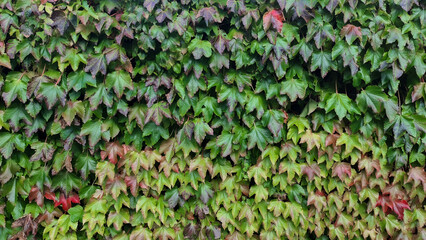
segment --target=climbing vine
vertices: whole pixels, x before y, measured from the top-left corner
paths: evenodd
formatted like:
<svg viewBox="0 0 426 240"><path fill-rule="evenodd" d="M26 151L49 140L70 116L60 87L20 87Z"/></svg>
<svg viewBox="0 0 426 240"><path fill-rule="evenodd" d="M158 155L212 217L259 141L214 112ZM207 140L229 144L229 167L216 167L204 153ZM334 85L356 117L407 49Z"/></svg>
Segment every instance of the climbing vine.
<svg viewBox="0 0 426 240"><path fill-rule="evenodd" d="M426 191L425 155L426 139L425 27L426 15L424 2L415 0L197 0L193 1L127 0L0 0L0 239L7 239L347 239L425 239Z"/></svg>

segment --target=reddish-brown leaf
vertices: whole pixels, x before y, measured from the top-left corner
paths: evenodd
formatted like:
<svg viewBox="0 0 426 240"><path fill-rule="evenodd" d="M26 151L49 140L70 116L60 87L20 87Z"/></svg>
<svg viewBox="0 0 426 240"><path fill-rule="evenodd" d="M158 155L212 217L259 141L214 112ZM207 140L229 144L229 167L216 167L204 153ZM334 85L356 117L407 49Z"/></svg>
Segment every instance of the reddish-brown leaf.
<svg viewBox="0 0 426 240"><path fill-rule="evenodd" d="M334 165L332 172L332 176L338 176L342 182L345 178L345 175L349 176L350 178L351 174L351 165L348 163L341 162Z"/></svg>
<svg viewBox="0 0 426 240"><path fill-rule="evenodd" d="M361 39L362 36L361 29L360 27L355 26L351 24L346 24L341 30L341 34L342 38L344 36L347 38L345 39L350 39L349 41L351 42L357 37Z"/></svg>
<svg viewBox="0 0 426 240"><path fill-rule="evenodd" d="M42 207L44 203L44 197L40 190L37 186L33 186L31 189L28 197L30 202L33 202L31 201L35 200L38 206Z"/></svg>
<svg viewBox="0 0 426 240"><path fill-rule="evenodd" d="M320 169L318 165L317 164L314 164L310 165L305 165L301 167L301 173L307 175L309 180L312 181L314 179L314 175L319 176L320 176Z"/></svg>
<svg viewBox="0 0 426 240"><path fill-rule="evenodd" d="M379 195L379 198L376 204L376 207L381 206L382 208L384 213L387 214L391 213L392 211L397 214L399 219L403 221L404 215L404 209L408 209L411 210L410 206L408 205L407 201L406 201L402 199L396 199L392 198L387 194L386 193L383 195Z"/></svg>
<svg viewBox="0 0 426 240"><path fill-rule="evenodd" d="M118 160L117 156L119 156L121 159L124 155L124 149L122 145L121 145L117 142L111 142L106 144L106 149L105 151L101 151L101 157L103 161L107 156L108 158L108 159L111 163L116 164Z"/></svg>
<svg viewBox="0 0 426 240"><path fill-rule="evenodd" d="M358 161L358 169L360 170L365 169L368 178L371 174L372 174L375 169L376 171L376 177L377 179L380 175L380 171L381 169L379 160L373 160L370 158L366 156L362 156L360 161Z"/></svg>
<svg viewBox="0 0 426 240"><path fill-rule="evenodd" d="M206 7L199 10L196 16L197 19L201 17L204 18L206 25L207 25L212 22L220 23L222 20L217 11L214 7Z"/></svg>
<svg viewBox="0 0 426 240"><path fill-rule="evenodd" d="M23 240L27 240L27 236L25 235L24 231L19 231L19 232L15 234L10 238L8 239L11 240L17 240L15 239Z"/></svg>
<svg viewBox="0 0 426 240"><path fill-rule="evenodd" d="M417 187L421 182L422 184L425 192L426 190L426 173L423 167L414 167L416 168L412 168L409 170L407 182L415 181L414 182L414 187Z"/></svg>
<svg viewBox="0 0 426 240"><path fill-rule="evenodd" d="M214 46L219 53L220 54L221 54L225 51L226 47L228 47L229 42L230 41L221 35L219 35L216 40L214 44Z"/></svg>
<svg viewBox="0 0 426 240"><path fill-rule="evenodd" d="M139 187L136 176L125 176L125 179L124 179L127 186L128 188L129 186L132 195L136 197L138 193L138 185Z"/></svg>
<svg viewBox="0 0 426 240"><path fill-rule="evenodd" d="M22 227L23 228L22 230L25 234L27 236L31 233L32 235L36 235L37 234L38 224L33 218L31 214L28 214L18 219L12 223L12 228Z"/></svg>
<svg viewBox="0 0 426 240"><path fill-rule="evenodd" d="M330 134L326 137L325 146L335 145L337 140L340 136L339 134Z"/></svg>
<svg viewBox="0 0 426 240"><path fill-rule="evenodd" d="M46 211L42 214L38 215L38 217L34 220L38 223L45 222L46 224L50 224L56 217L56 219L62 215L63 213L59 210L54 209L52 212Z"/></svg>
<svg viewBox="0 0 426 240"><path fill-rule="evenodd" d="M272 10L264 14L263 19L263 26L265 31L268 30L271 24L280 34L283 26L283 21L285 21L285 19L282 12L279 10Z"/></svg>

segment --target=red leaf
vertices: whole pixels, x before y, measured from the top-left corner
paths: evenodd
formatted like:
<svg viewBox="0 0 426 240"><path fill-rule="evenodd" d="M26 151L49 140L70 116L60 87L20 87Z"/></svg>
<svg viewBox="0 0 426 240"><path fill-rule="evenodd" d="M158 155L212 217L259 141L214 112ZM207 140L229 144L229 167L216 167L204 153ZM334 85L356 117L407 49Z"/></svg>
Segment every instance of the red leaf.
<svg viewBox="0 0 426 240"><path fill-rule="evenodd" d="M73 203L78 203L78 204L80 203L80 199L78 194L73 193L72 195L67 198Z"/></svg>
<svg viewBox="0 0 426 240"><path fill-rule="evenodd" d="M397 214L399 219L403 221L404 215L404 209L406 209L411 210L411 209L406 201L402 199L393 199L389 196L390 195L385 193L384 195L380 195L375 207L380 206L382 207L384 213L387 214L391 213L391 211L392 211Z"/></svg>
<svg viewBox="0 0 426 240"><path fill-rule="evenodd" d="M283 21L285 21L285 19L281 11L277 10L272 10L264 14L263 19L263 26L265 31L270 28L271 22L273 26L280 34L283 26Z"/></svg>
<svg viewBox="0 0 426 240"><path fill-rule="evenodd" d="M60 196L59 201L56 201L56 199L53 199L54 203L54 207L58 207L58 206L62 205L62 207L64 211L68 211L71 207L73 202L74 203L80 203L80 199L78 195L74 193L73 193L67 198L66 198L64 193L61 193Z"/></svg>
<svg viewBox="0 0 426 240"><path fill-rule="evenodd" d="M44 194L45 198L53 201L56 201L56 197L54 193L49 190L46 190Z"/></svg>
<svg viewBox="0 0 426 240"><path fill-rule="evenodd" d="M54 200L54 207L57 207L61 205L63 200L64 202L65 200L65 198L63 194L61 194L59 200L59 201Z"/></svg>
<svg viewBox="0 0 426 240"><path fill-rule="evenodd" d="M332 172L332 176L338 176L342 182L345 178L345 174L350 177L351 175L351 165L348 163L341 162L343 163L339 163L334 166Z"/></svg>
<svg viewBox="0 0 426 240"><path fill-rule="evenodd" d="M62 193L61 193L59 202L55 203L55 207L60 206L58 205L62 205L62 207L64 211L69 211L67 210L71 207L71 203L70 200L66 199L64 194Z"/></svg>

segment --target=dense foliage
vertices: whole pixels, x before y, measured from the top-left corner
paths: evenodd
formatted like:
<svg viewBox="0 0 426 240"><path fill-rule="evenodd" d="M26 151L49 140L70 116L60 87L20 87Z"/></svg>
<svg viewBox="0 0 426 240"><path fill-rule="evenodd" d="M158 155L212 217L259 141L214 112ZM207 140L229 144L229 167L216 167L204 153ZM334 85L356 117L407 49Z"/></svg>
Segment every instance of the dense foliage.
<svg viewBox="0 0 426 240"><path fill-rule="evenodd" d="M25 239L300 239L367 239L426 239L425 174L426 120L425 45L426 27L425 1L412 0L244 0L121 1L117 0L0 0L0 164L0 238Z"/></svg>

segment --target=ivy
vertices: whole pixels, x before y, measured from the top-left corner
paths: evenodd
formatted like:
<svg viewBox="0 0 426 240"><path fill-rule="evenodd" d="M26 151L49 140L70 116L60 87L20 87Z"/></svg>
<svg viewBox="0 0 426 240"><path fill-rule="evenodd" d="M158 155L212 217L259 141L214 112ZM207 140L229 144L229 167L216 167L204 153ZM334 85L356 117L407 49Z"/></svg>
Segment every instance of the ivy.
<svg viewBox="0 0 426 240"><path fill-rule="evenodd" d="M425 4L421 1L289 0L285 1L235 0L220 1L50 0L18 1L0 0L0 239L318 239L425 239L425 199L426 183L425 162L426 135L425 32Z"/></svg>

